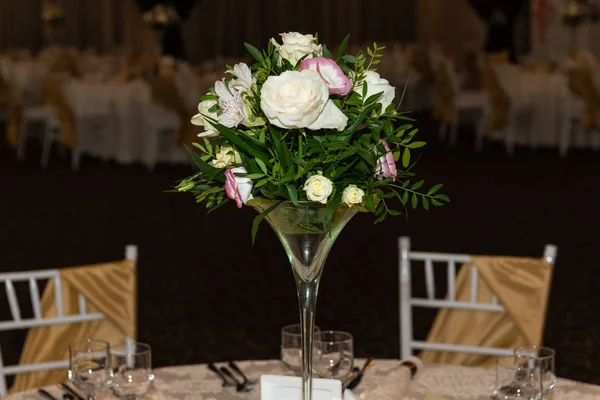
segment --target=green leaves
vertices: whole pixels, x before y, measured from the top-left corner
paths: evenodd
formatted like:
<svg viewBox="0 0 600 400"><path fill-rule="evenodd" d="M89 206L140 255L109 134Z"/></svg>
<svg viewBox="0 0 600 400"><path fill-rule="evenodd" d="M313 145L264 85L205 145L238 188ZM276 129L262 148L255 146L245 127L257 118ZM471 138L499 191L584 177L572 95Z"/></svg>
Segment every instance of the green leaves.
<svg viewBox="0 0 600 400"><path fill-rule="evenodd" d="M263 63L264 59L260 51L255 47L250 44L245 42L244 45L246 48L250 53L259 63Z"/></svg>
<svg viewBox="0 0 600 400"><path fill-rule="evenodd" d="M347 34L339 45L337 50L337 54L336 54L338 59L342 57L343 53L347 46L350 36L350 34Z"/></svg>
<svg viewBox="0 0 600 400"><path fill-rule="evenodd" d="M278 202L277 203L271 206L254 218L252 226L251 234L252 240L252 244L254 244L257 231L261 223L264 219L266 217L278 207L278 206L282 203Z"/></svg>
<svg viewBox="0 0 600 400"><path fill-rule="evenodd" d="M365 191L362 204L355 206L358 211L373 213L376 224L391 216L397 216L408 213L408 209L439 207L449 202L449 197L440 192L443 186L439 184L430 187L412 171L419 154L426 143L417 138L418 129L405 121L415 121L404 111L398 112L393 104L381 109L382 92L369 95L369 86L365 80L366 72L374 69L381 61L383 47L376 44L357 55L344 54L350 41L347 34L338 46L334 54L323 44L323 55L336 61L345 73L352 76L356 91L343 95L331 95L330 99L348 119L343 131L332 129L317 130L285 128L273 125L261 108L261 89L266 79L289 70L298 70L299 62L294 65L282 58L272 43L268 43L264 51L247 43L243 44L257 62L250 67L257 83L241 97L247 107L250 123L231 128L219 124L216 118L204 117L220 134L213 139L200 139L192 145L199 151L185 147L199 169L172 190L189 192L210 211L217 209L230 200L225 193L225 168L215 168L213 162L217 157L226 168L244 167L246 172L236 172L235 176L249 178L253 183L252 194L256 200L265 199L276 201L253 220L252 233L253 243L259 224L282 201L290 201L295 204L308 199L303 187L307 178L319 172L332 183L333 189L328 199L327 214L330 221L339 207L345 207L342 202L342 191L349 185L356 185ZM398 176L395 181L390 178L380 179L377 160L388 152L387 146L397 164ZM214 92L200 97L200 101L218 101ZM210 110L218 114L223 112L216 103ZM224 78L225 85L232 90L231 78ZM234 151L222 152L225 146L232 146Z"/></svg>

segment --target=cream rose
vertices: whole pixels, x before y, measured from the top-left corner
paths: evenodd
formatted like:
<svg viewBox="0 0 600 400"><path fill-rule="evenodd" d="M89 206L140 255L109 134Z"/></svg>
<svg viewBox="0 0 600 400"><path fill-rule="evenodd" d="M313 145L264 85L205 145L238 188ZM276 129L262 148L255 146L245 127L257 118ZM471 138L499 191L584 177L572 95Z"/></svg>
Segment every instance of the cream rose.
<svg viewBox="0 0 600 400"><path fill-rule="evenodd" d="M278 51L281 58L288 60L294 67L302 57L307 56L306 58L312 58L314 53L318 56L322 56L322 46L315 43L315 38L311 34L304 35L297 32L291 32L287 33L281 33L282 42L281 46L274 38L270 39L272 43Z"/></svg>
<svg viewBox="0 0 600 400"><path fill-rule="evenodd" d="M198 106L199 113L193 116L191 123L198 126L203 126L206 130L198 135L198 137L214 137L219 135L218 130L205 120L204 115L217 120L218 118L217 112L209 112L209 109L217 104L217 100L205 100L200 102Z"/></svg>
<svg viewBox="0 0 600 400"><path fill-rule="evenodd" d="M362 203L363 198L364 194L364 191L353 184L347 186L344 190L342 194L342 202L350 207L353 205Z"/></svg>
<svg viewBox="0 0 600 400"><path fill-rule="evenodd" d="M279 127L287 129L294 129L307 128L311 130L330 129L344 130L348 119L329 98L328 85L317 72L310 70L301 71L287 71L278 76L269 76L261 88L261 108L271 123Z"/></svg>
<svg viewBox="0 0 600 400"><path fill-rule="evenodd" d="M326 204L328 198L331 194L333 189L333 185L331 181L327 178L323 176L321 171L318 171L317 175L313 175L307 179L303 188L305 191L309 200Z"/></svg>
<svg viewBox="0 0 600 400"><path fill-rule="evenodd" d="M375 94L382 93L378 101L378 102L382 104L382 113L391 104L395 97L395 87L391 86L388 80L381 78L378 73L371 71L366 71L364 80L367 84L367 93L363 101ZM353 90L362 95L363 86L362 81L360 85L355 87Z"/></svg>
<svg viewBox="0 0 600 400"><path fill-rule="evenodd" d="M241 164L242 160L238 152L230 146L222 146L217 153L215 158L212 162L213 166L217 168L228 168L236 164Z"/></svg>

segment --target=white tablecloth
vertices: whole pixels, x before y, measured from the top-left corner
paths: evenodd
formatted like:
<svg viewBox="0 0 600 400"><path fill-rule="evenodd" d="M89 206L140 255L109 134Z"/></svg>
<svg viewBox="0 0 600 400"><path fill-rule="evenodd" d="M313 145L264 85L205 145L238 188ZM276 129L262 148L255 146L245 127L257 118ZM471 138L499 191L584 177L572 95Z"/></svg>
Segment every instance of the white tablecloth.
<svg viewBox="0 0 600 400"><path fill-rule="evenodd" d="M204 365L170 367L157 369L154 387L145 398L149 400L175 399L184 400L234 400L241 399L258 400L260 396L260 389L258 385L251 392L237 393L234 388L222 388L220 379ZM411 383L410 390L403 400L423 400L426 394L439 396L449 400L489 400L493 390L495 372L487 369L441 365L428 365L419 379ZM354 389L354 395L360 400L401 400L398 390L399 384L394 378L395 373L401 368L399 360L377 360L374 366L368 370L359 386ZM600 387L584 384L560 378L554 392L554 400L600 400ZM291 375L279 360L268 361L245 361L237 363L250 379L259 379L263 374ZM40 400L37 391L33 390L8 396L9 400ZM61 392L56 388L48 388L49 392L61 398ZM106 390L98 399L111 397ZM363 360L358 360L357 364L362 365ZM217 363L219 367L226 363Z"/></svg>

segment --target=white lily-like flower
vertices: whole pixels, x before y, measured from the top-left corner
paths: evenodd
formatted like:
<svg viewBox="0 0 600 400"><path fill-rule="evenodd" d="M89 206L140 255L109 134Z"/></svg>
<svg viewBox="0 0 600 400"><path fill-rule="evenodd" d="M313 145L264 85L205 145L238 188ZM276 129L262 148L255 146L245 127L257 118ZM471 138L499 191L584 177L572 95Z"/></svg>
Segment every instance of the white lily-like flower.
<svg viewBox="0 0 600 400"><path fill-rule="evenodd" d="M215 84L215 92L219 98L219 102L221 113L218 117L218 121L220 124L230 128L236 127L240 124L247 125L250 123L249 118L249 113L248 108L242 97L242 93L236 90L230 90L223 81L217 81Z"/></svg>
<svg viewBox="0 0 600 400"><path fill-rule="evenodd" d="M251 90L252 85L256 84L256 78L252 76L251 71L247 64L243 63L234 64L233 71L229 70L228 73L230 73L236 77L236 79L232 80L230 84L233 88L237 89L239 92L243 93L247 92Z"/></svg>

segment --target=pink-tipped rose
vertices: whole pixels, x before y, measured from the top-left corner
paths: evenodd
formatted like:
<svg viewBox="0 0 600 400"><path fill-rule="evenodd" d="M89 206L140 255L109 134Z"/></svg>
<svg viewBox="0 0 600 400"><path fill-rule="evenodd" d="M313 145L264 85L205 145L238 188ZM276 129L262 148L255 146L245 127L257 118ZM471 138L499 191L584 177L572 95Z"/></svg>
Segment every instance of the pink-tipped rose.
<svg viewBox="0 0 600 400"><path fill-rule="evenodd" d="M382 180L385 178L392 177L394 182L397 176L397 170L393 155L389 147L388 143L384 140L380 140L380 143L384 145L386 152L386 154L382 156L377 160L376 173L380 180Z"/></svg>
<svg viewBox="0 0 600 400"><path fill-rule="evenodd" d="M319 73L322 78L328 85L328 89L330 94L346 95L352 90L352 83L335 61L331 59L323 57L316 57L309 59L305 59L300 62L300 71L307 69L313 70Z"/></svg>
<svg viewBox="0 0 600 400"><path fill-rule="evenodd" d="M249 178L236 176L235 173L247 173L247 170L243 167L229 168L225 172L226 181L225 186L225 190L228 197L236 202L237 208L242 208L243 204L252 199L253 197L251 193L253 187L253 183Z"/></svg>

